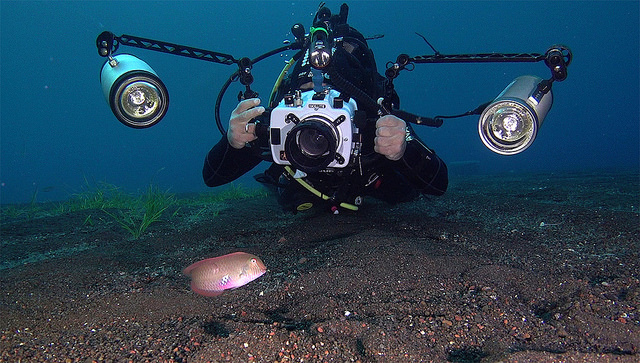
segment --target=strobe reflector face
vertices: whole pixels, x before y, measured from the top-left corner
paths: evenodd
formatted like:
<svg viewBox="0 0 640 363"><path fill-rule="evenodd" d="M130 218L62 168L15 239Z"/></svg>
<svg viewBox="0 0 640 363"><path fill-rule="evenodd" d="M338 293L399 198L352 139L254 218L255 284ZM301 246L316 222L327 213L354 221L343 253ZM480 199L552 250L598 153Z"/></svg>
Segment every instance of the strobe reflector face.
<svg viewBox="0 0 640 363"><path fill-rule="evenodd" d="M537 94L538 86L543 79L533 76L521 76L512 82L481 114L478 126L478 130L482 141L487 148L499 154L506 155L518 154L528 148L534 141L547 113L551 107L553 98L551 91L543 94Z"/></svg>
<svg viewBox="0 0 640 363"><path fill-rule="evenodd" d="M480 135L483 142L488 148L497 153L507 155L518 153L529 147L535 138L537 131L537 123L536 116L526 106L516 102L510 101L503 101L494 104L485 110L482 115L479 128Z"/></svg>
<svg viewBox="0 0 640 363"><path fill-rule="evenodd" d="M143 61L131 55L124 54L114 56L112 60L105 62L101 72L101 83L105 97L117 119L127 126L135 128L146 128L154 125L162 119L168 110L169 97L166 87L153 70Z"/></svg>
<svg viewBox="0 0 640 363"><path fill-rule="evenodd" d="M151 74L128 77L121 82L114 90L110 104L115 115L121 122L128 126L136 128L144 128L152 126L159 122L166 113L168 100L168 95L165 88L157 77L151 78Z"/></svg>

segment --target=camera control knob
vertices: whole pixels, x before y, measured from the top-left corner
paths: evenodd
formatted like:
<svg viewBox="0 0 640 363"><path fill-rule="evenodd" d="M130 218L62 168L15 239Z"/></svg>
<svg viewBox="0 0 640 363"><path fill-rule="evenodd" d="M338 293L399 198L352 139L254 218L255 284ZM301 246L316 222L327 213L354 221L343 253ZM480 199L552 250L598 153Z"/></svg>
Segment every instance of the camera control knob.
<svg viewBox="0 0 640 363"><path fill-rule="evenodd" d="M284 96L284 103L286 106L293 107L294 105L294 99L293 95L289 94L288 94Z"/></svg>
<svg viewBox="0 0 640 363"><path fill-rule="evenodd" d="M300 90L296 90L295 92L294 101L294 106L299 107L301 107L303 102L302 101L302 95Z"/></svg>

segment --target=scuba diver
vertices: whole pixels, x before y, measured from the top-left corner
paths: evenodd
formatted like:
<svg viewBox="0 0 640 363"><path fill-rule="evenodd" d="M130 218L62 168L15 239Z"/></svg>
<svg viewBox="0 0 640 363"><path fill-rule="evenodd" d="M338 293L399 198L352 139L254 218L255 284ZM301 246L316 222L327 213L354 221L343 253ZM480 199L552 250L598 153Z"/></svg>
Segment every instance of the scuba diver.
<svg viewBox="0 0 640 363"><path fill-rule="evenodd" d="M252 97L241 100L231 114L226 134L207 154L204 162L203 177L206 185L212 187L224 185L247 173L264 160L272 161L271 166L254 178L278 193L278 201L284 210L294 212L320 206L335 213L342 209L357 210L366 195L392 204L412 200L422 194L441 195L446 191L448 183L447 167L434 151L426 146L404 119L380 110L399 109L399 97L385 77L378 73L374 55L363 35L347 23L348 6L343 3L339 14L334 15L324 6L318 10L308 37L307 47L301 50L293 68L277 87L267 107L262 107L260 98ZM271 150L270 158L265 159L265 148Z"/></svg>

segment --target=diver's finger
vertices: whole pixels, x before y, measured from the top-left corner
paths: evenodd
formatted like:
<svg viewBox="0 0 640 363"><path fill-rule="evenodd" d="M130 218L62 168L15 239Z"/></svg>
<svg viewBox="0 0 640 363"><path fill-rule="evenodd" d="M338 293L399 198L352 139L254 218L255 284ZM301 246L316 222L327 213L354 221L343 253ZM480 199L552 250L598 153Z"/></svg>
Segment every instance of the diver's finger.
<svg viewBox="0 0 640 363"><path fill-rule="evenodd" d="M233 111L231 115L238 115L250 109L259 105L261 101L259 98L250 98L252 99L247 99L240 102Z"/></svg>
<svg viewBox="0 0 640 363"><path fill-rule="evenodd" d="M405 127L406 123L401 119L396 116L392 115L387 115L380 117L376 122L376 126L377 128L382 127Z"/></svg>
<svg viewBox="0 0 640 363"><path fill-rule="evenodd" d="M259 107L255 107L245 111L242 114L242 118L248 122L248 121L253 119L265 112L265 108L261 106Z"/></svg>

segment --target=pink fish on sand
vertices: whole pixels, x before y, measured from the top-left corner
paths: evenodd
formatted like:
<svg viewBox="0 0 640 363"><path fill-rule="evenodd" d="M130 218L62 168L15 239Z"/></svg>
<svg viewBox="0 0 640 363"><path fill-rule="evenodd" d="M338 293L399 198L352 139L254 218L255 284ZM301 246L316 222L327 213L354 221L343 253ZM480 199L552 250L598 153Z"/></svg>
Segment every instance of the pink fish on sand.
<svg viewBox="0 0 640 363"><path fill-rule="evenodd" d="M261 276L266 272L266 268L261 259L254 255L243 252L237 252L226 255L199 261L185 268L183 272L186 275L191 277L191 288L195 293L206 296L216 296L222 294L224 290L233 289L244 285L256 279Z"/></svg>

